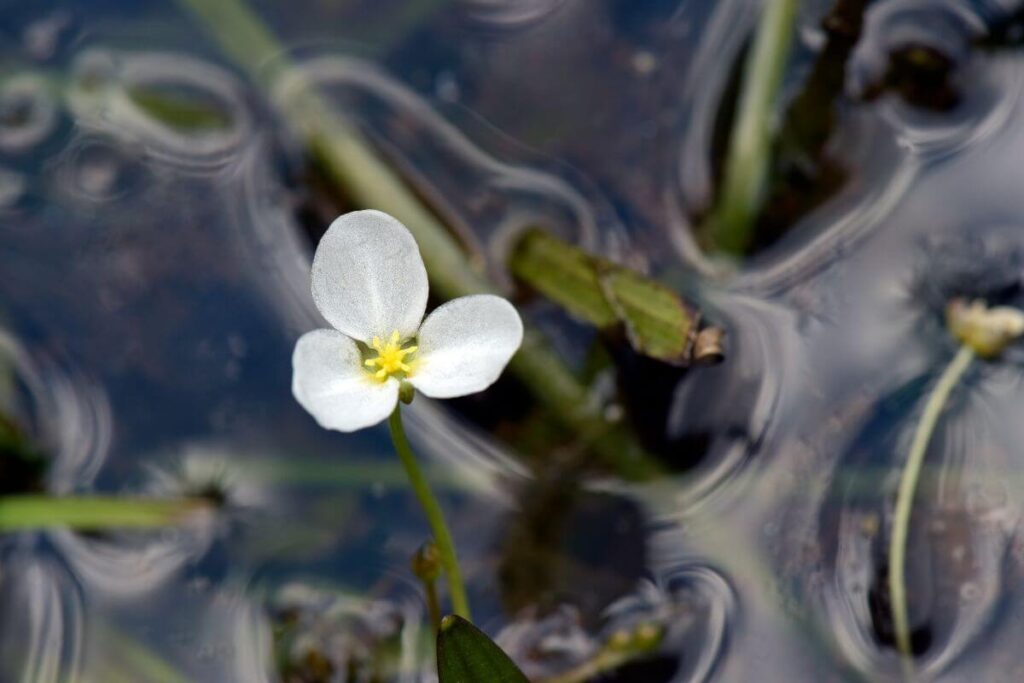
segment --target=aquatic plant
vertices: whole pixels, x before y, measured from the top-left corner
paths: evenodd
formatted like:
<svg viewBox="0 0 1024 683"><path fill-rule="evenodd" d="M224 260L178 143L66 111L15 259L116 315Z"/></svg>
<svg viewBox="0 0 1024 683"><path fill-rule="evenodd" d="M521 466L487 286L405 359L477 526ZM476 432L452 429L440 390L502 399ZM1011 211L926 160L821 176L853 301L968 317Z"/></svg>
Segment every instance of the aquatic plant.
<svg viewBox="0 0 1024 683"><path fill-rule="evenodd" d="M953 390L970 367L975 358L993 359L999 356L1005 347L1024 333L1024 312L1009 306L987 307L984 302L976 300L969 303L961 299L954 299L947 307L947 328L960 344L960 348L943 372L929 395L920 419L916 427L908 456L901 475L893 516L889 555L888 579L895 640L908 674L913 670L913 657L905 580L906 551L912 507L926 452L934 430Z"/></svg>
<svg viewBox="0 0 1024 683"><path fill-rule="evenodd" d="M333 222L317 248L312 267L312 296L319 311L335 330L321 329L306 333L297 341L293 356L293 392L297 401L325 428L348 432L375 425L388 417L393 442L431 527L450 588L455 613L469 619L469 609L450 531L405 436L398 401L411 402L416 390L431 398L452 398L482 391L495 382L523 340L523 325L514 307L501 297L486 294L466 296L445 303L424 319L428 293L427 274L415 240L405 226L387 214L368 210L345 214Z"/></svg>
<svg viewBox="0 0 1024 683"><path fill-rule="evenodd" d="M775 104L792 41L796 12L800 2L796 0L780 0L766 5L744 68L744 85L738 106L738 112L731 136L720 195L707 229L714 246L723 252L736 256L744 253L752 241L754 222L767 183L772 139L772 108Z"/></svg>

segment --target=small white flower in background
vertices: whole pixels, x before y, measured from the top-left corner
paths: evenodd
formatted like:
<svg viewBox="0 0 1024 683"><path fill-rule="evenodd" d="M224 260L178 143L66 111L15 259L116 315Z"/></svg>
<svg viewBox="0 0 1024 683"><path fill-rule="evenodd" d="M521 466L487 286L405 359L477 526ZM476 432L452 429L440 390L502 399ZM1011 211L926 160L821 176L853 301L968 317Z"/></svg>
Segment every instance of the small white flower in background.
<svg viewBox="0 0 1024 683"><path fill-rule="evenodd" d="M518 312L506 299L491 295L466 296L442 304L423 321L428 293L427 274L415 240L406 227L387 214L370 210L348 213L333 221L317 248L312 264L312 295L318 310L335 329L312 330L297 341L293 356L293 393L298 402L325 428L348 432L375 425L388 417L397 404L401 382L407 382L424 395L435 398L450 398L479 392L494 383L522 342L523 328Z"/></svg>
<svg viewBox="0 0 1024 683"><path fill-rule="evenodd" d="M1011 343L1024 334L1024 312L1014 307L1004 306L989 307L981 300L968 301L958 298L951 301L947 307L947 324L952 334L960 343L969 347L978 355L984 358L995 358Z"/></svg>

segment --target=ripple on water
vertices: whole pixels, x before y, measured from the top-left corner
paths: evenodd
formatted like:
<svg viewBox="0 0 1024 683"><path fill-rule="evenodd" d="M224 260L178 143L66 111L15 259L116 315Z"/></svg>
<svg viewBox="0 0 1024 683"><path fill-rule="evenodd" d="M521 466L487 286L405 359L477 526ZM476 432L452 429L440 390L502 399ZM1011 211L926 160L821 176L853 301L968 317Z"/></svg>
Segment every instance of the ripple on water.
<svg viewBox="0 0 1024 683"><path fill-rule="evenodd" d="M619 599L604 611L600 628L593 633L583 628L585 620L577 610L567 605L543 615L526 612L504 627L495 637L496 642L513 657L531 679L559 675L590 659L615 635L645 626L654 626L663 633L661 643L653 653L606 677L612 681L644 680L649 683L698 683L711 679L725 646L728 621L734 607L734 597L727 583L714 571L704 566L690 565L673 568L654 581L644 581L631 593Z"/></svg>
<svg viewBox="0 0 1024 683"><path fill-rule="evenodd" d="M149 169L141 160L138 146L128 146L108 136L89 133L75 137L56 159L55 170L56 191L71 198L81 205L92 206L122 199L144 187L149 176Z"/></svg>
<svg viewBox="0 0 1024 683"><path fill-rule="evenodd" d="M77 584L61 563L50 557L5 540L6 549L0 549L0 602L3 606L0 616L0 678L5 681L21 681L33 683L73 683L80 680L84 645L83 597Z"/></svg>
<svg viewBox="0 0 1024 683"><path fill-rule="evenodd" d="M993 379L981 371L959 387L927 451L924 472L917 492L908 543L907 580L911 629L920 669L930 675L940 674L979 637L995 618L998 596L1003 593L1003 562L1022 511L1010 506L1006 472L1011 471L1015 453L1000 426L1005 409L994 409L983 396ZM831 623L836 627L836 642L850 662L866 673L899 676L900 666L894 649L887 576L892 508L903 462L931 376L915 379L880 400L847 451L824 506L821 533L831 580L825 585L825 602Z"/></svg>
<svg viewBox="0 0 1024 683"><path fill-rule="evenodd" d="M11 387L10 406L4 409L28 431L29 438L50 456L47 487L52 493L69 493L89 487L108 456L113 432L113 419L107 395L98 384L65 361L29 352L17 339L0 329L0 368L7 386Z"/></svg>
<svg viewBox="0 0 1024 683"><path fill-rule="evenodd" d="M186 523L158 531L143 533L109 532L95 537L61 531L55 535L55 540L82 581L113 599L129 599L165 585L186 567L200 560L215 542L227 537L239 527L255 525L270 509L281 510L281 501L275 499L275 491L262 478L251 476L242 463L243 459L252 464L259 457L249 448L242 456L228 444L188 442L161 456L143 458L142 462L149 464L147 481L143 485L143 493L156 499L167 498L204 497L216 505L216 509L190 516ZM152 464L163 460L162 467Z"/></svg>
<svg viewBox="0 0 1024 683"><path fill-rule="evenodd" d="M565 167L545 169L546 163L463 111L460 128L442 116L432 104L372 64L350 58L327 56L304 61L292 77L284 80L275 95L280 102L292 97L295 89L314 84L342 112L357 124L456 232L477 263L490 266L491 277L508 284L504 263L507 251L516 235L525 228L540 225L589 249L614 252L621 249L625 240L620 223L608 205ZM476 130L489 143L500 150L499 156L485 150L465 134L462 129Z"/></svg>
<svg viewBox="0 0 1024 683"><path fill-rule="evenodd" d="M113 434L113 419L106 395L96 384L70 366L46 357L34 357L9 335L0 333L0 368L9 378L10 395L4 398L3 411L26 429L29 437L50 458L46 476L45 490L53 495L89 492L109 453ZM56 529L44 534L60 551L64 561L76 579L111 596L124 597L140 594L159 585L178 572L185 563L203 555L212 537L210 519L197 518L192 525L150 533L111 533L100 535L85 535L64 529Z"/></svg>
<svg viewBox="0 0 1024 683"><path fill-rule="evenodd" d="M901 147L891 124L871 108L843 107L826 154L843 169L852 169L854 173L829 200L802 217L779 241L747 261L741 273L731 273L730 288L760 297L769 296L807 278L837 261L855 243L880 223L909 186L920 164ZM714 199L715 169L715 128L720 122L723 98L727 96L731 71L719 67L738 58L756 24L756 6L745 2L718 2L709 25L699 36L699 46L689 68L690 75L677 125L680 130L678 159L672 185L666 189L670 224L669 237L680 256L690 265L706 275L720 276L732 267L708 256L698 240L703 218L710 210ZM818 15L806 8L802 11L813 18Z"/></svg>
<svg viewBox="0 0 1024 683"><path fill-rule="evenodd" d="M476 0L459 0L459 7L466 17L484 28L503 31L527 28L544 19L565 4L568 0Z"/></svg>
<svg viewBox="0 0 1024 683"><path fill-rule="evenodd" d="M688 373L675 388L666 423L666 435L679 463L688 465L684 484L673 496L670 509L661 512L675 517L692 512L694 507L704 504L709 496L732 494L731 488L723 485L760 451L780 401L782 389L780 378L793 361L791 357L795 345L788 342L786 331L792 317L783 309L753 300L712 294L708 296L709 315L726 329L726 360L714 367L699 368Z"/></svg>
<svg viewBox="0 0 1024 683"><path fill-rule="evenodd" d="M239 82L225 70L185 54L150 52L124 52L93 48L80 53L72 66L73 78L69 101L81 126L139 146L145 153L175 165L193 168L215 168L231 163L246 144L253 130L253 117Z"/></svg>
<svg viewBox="0 0 1024 683"><path fill-rule="evenodd" d="M868 14L862 39L852 57L848 68L851 92L861 94L885 80L890 61L901 49L932 50L936 60L948 61L950 71L948 75L951 101L942 105L943 111L931 111L921 103L912 103L897 95L886 96L880 104L880 113L892 126L901 144L911 153L927 161L947 156L977 144L997 133L1012 121L1024 90L1024 78L1013 57L974 49L971 42L984 34L985 26L972 4L958 0L891 0L876 6ZM936 83L931 86L935 92L942 86Z"/></svg>
<svg viewBox="0 0 1024 683"><path fill-rule="evenodd" d="M59 109L55 93L51 85L41 77L30 74L22 74L6 78L0 88L0 152L14 155L28 152L43 142L56 130L59 119Z"/></svg>

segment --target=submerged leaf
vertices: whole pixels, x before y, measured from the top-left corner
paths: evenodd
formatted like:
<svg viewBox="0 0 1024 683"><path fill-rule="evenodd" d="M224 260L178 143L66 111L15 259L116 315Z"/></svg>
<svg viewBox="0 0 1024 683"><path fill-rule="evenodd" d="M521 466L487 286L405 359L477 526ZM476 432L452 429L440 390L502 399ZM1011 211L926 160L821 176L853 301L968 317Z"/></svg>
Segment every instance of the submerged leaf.
<svg viewBox="0 0 1024 683"><path fill-rule="evenodd" d="M650 357L668 361L677 361L687 359L692 337L694 317L676 294L666 287L623 268L615 268L602 276L602 283L606 296L624 325L629 340L634 349Z"/></svg>
<svg viewBox="0 0 1024 683"><path fill-rule="evenodd" d="M133 103L162 124L174 129L191 132L226 129L231 123L227 114L215 104L197 95L176 90L146 86L138 86L130 89L128 93Z"/></svg>
<svg viewBox="0 0 1024 683"><path fill-rule="evenodd" d="M511 256L510 269L516 277L575 316L600 328L609 328L619 323L624 327L630 344L637 352L661 361L684 364L691 360L692 343L697 331L698 314L673 291L652 279L605 259L591 255L540 230L531 230L521 238Z"/></svg>
<svg viewBox="0 0 1024 683"><path fill-rule="evenodd" d="M607 327L617 322L618 318L605 296L595 266L595 259L587 253L536 228L528 232L518 241L509 264L514 275L546 297L562 306L571 314L598 327Z"/></svg>
<svg viewBox="0 0 1024 683"><path fill-rule="evenodd" d="M437 642L437 664L440 683L529 683L526 677L503 651L489 637L466 620L454 615L449 615L442 620Z"/></svg>

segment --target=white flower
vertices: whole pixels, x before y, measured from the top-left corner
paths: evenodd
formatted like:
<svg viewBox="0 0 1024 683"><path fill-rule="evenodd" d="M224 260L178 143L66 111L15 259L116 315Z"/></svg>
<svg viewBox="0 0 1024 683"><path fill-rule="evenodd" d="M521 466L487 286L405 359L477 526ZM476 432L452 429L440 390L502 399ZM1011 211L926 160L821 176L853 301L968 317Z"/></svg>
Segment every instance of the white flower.
<svg viewBox="0 0 1024 683"><path fill-rule="evenodd" d="M466 296L442 304L423 321L428 293L427 274L415 240L406 227L389 215L376 211L361 211L344 214L332 223L318 246L312 265L312 295L318 310L336 330L322 329L307 333L298 340L293 355L293 393L298 402L325 428L348 432L371 426L387 418L397 405L400 385L405 380L429 398L450 398L482 391L496 380L521 343L524 329L516 309L505 299L491 295Z"/></svg>
<svg viewBox="0 0 1024 683"><path fill-rule="evenodd" d="M958 298L951 301L947 307L947 324L952 334L960 343L969 347L979 356L990 359L1000 355L1009 344L1024 334L1024 311L1008 306L998 306L990 308L981 300L968 301Z"/></svg>

